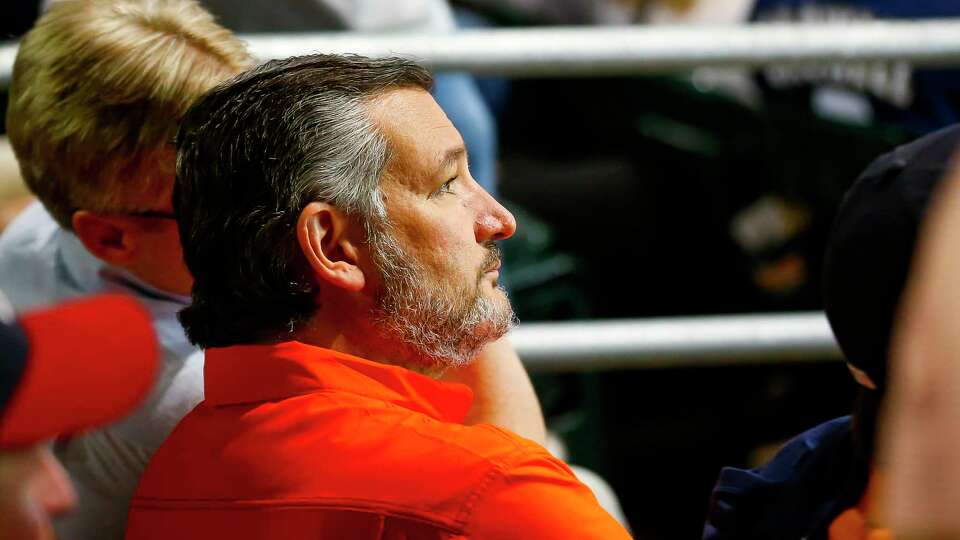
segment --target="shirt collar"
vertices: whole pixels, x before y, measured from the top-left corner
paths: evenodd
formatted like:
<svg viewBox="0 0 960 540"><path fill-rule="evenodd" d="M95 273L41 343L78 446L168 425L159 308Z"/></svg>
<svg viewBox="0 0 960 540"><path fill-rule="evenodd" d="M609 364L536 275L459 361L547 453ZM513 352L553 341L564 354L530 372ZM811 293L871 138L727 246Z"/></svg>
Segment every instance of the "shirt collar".
<svg viewBox="0 0 960 540"><path fill-rule="evenodd" d="M182 295L162 290L153 286L138 278L132 273L122 268L109 265L104 265L100 272L101 277L108 283L134 291L138 296L163 302L170 302L176 304L181 308L190 304L191 298L187 295Z"/></svg>
<svg viewBox="0 0 960 540"><path fill-rule="evenodd" d="M462 423L472 402L473 392L465 385L441 382L403 368L379 363L331 350L292 341L270 345L247 345L207 349L204 371L206 405L212 406L269 401L320 391L338 391L354 393L382 400L447 422Z"/></svg>
<svg viewBox="0 0 960 540"><path fill-rule="evenodd" d="M171 303L172 314L190 303L190 297L161 290L144 282L125 269L106 264L92 255L72 232L61 228L57 225L56 233L60 249L60 261L68 279L80 290L86 292L103 290L108 292L126 289L132 290L141 299L155 300L164 303Z"/></svg>
<svg viewBox="0 0 960 540"><path fill-rule="evenodd" d="M99 290L102 286L99 274L105 265L87 250L73 232L61 228L54 222L53 238L59 249L58 256L58 262L64 278L78 290L87 292ZM52 223L52 218L48 218Z"/></svg>

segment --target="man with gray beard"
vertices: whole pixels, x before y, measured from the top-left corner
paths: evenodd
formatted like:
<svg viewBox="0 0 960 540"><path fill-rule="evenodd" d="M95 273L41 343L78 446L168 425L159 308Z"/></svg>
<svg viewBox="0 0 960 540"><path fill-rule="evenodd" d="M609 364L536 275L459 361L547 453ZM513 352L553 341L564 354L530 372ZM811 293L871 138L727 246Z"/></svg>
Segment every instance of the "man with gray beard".
<svg viewBox="0 0 960 540"><path fill-rule="evenodd" d="M488 250L474 283L468 283L437 287L417 262L404 253L391 232L377 229L369 237L375 262L385 286L377 300L373 315L383 333L391 338L397 338L409 348L407 353L420 359L420 364L430 372L441 373L450 367L462 367L470 363L487 343L505 334L516 323L510 305L491 300L480 293L487 271L500 268L501 250L497 244L488 241L483 246ZM502 287L497 285L499 292L505 293Z"/></svg>
<svg viewBox="0 0 960 540"><path fill-rule="evenodd" d="M496 539L519 538L621 539L630 537L562 463L537 444L489 424L463 425L473 395L466 386L438 381L445 370L470 363L487 344L505 335L516 319L499 281L500 256L495 243L514 234L515 218L471 178L461 137L428 92L433 80L426 70L406 60L317 55L270 62L222 84L190 107L177 136L178 161L174 203L186 263L194 278L191 304L179 314L189 339L206 350L204 401L186 416L150 461L130 509L128 539L177 538Z"/></svg>

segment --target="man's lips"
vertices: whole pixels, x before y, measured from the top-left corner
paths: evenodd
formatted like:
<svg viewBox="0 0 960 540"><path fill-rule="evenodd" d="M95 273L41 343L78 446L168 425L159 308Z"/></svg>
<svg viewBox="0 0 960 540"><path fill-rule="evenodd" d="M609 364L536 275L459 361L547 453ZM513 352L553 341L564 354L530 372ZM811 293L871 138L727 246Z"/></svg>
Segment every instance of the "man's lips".
<svg viewBox="0 0 960 540"><path fill-rule="evenodd" d="M501 267L501 250L499 246L492 242L488 242L484 245L488 250L484 259L481 267L484 268L482 275L498 273Z"/></svg>

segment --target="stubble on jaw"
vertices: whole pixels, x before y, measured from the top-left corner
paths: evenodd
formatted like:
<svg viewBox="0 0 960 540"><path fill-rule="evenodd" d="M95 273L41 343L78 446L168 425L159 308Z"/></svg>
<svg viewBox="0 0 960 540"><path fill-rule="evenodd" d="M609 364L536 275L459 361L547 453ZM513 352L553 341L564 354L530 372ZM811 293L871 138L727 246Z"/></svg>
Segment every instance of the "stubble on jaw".
<svg viewBox="0 0 960 540"><path fill-rule="evenodd" d="M516 318L504 289L496 283L493 297L482 292L484 278L487 272L497 266L501 256L499 247L491 241L486 244L487 252L472 286L459 287L430 274L402 249L388 225L377 223L368 225L369 245L383 285L371 314L374 325L385 340L397 342L408 367L432 375L440 374L447 369L465 366L471 362L487 344L500 338L516 326Z"/></svg>

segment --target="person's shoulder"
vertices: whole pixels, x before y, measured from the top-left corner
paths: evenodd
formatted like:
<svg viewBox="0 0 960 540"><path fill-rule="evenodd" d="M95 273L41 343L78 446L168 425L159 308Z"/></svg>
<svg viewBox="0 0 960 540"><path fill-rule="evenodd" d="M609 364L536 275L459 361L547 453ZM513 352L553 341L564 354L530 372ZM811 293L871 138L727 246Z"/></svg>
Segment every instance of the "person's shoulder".
<svg viewBox="0 0 960 540"><path fill-rule="evenodd" d="M554 537L559 523L572 532L563 538L621 538L627 535L599 506L589 489L581 484L566 465L537 444L493 425L464 426L396 407L363 404L366 397L327 391L262 402L230 404L203 403L189 413L155 454L141 480L134 506L141 509L170 505L206 504L213 500L225 505L252 504L263 506L294 503L334 510L387 513L481 537L522 538L527 530L535 537ZM508 535L505 529L511 522L523 525ZM574 534L587 530L603 531L600 536ZM503 520L506 511L521 517Z"/></svg>
<svg viewBox="0 0 960 540"><path fill-rule="evenodd" d="M768 463L753 469L730 467L722 469L712 494L703 539L718 540L728 538L765 537L775 531L781 534L786 531L803 532L834 498L847 480L852 453L852 419L848 415L818 425L796 436L786 443Z"/></svg>
<svg viewBox="0 0 960 540"><path fill-rule="evenodd" d="M497 448L502 452L489 457L490 469L484 480L476 485L472 500L464 509L464 531L468 538L513 538L598 539L610 540L631 538L629 533L603 509L590 489L579 481L567 464L552 455L543 447L492 426L478 426L491 433L491 440L500 439Z"/></svg>
<svg viewBox="0 0 960 540"><path fill-rule="evenodd" d="M432 457L420 465L415 474L435 477L439 483L452 475L465 475L476 478L508 475L520 467L535 463L547 470L556 471L573 478L573 474L567 466L538 444L492 424L467 425L439 420L423 414L395 409L391 410L359 411L347 413L358 416L349 423L358 422L366 427L368 433L382 430L385 447L384 458L401 463L409 459L410 451L423 453ZM345 449L351 449L354 443L345 443Z"/></svg>
<svg viewBox="0 0 960 540"><path fill-rule="evenodd" d="M70 232L60 227L39 202L34 202L16 217L0 235L0 288L4 289L15 309L21 310L47 305L77 297L103 291L104 284L98 273L103 264L85 249L80 241Z"/></svg>
<svg viewBox="0 0 960 540"><path fill-rule="evenodd" d="M818 425L802 433L790 441L787 446L795 443L798 444L802 442L807 448L814 449L835 443L839 440L847 440L852 434L853 418L848 415L833 419Z"/></svg>
<svg viewBox="0 0 960 540"><path fill-rule="evenodd" d="M377 513L387 513L458 531L466 523L478 501L485 500L504 482L550 482L558 478L576 484L568 469L535 444L492 426L466 426L444 422L417 413L397 414L372 407L363 407L345 398L322 392L251 404L227 404L201 403L183 419L151 459L138 488L135 506L140 509L169 505L202 505L214 501L226 507L245 504L263 507L295 503L310 508Z"/></svg>
<svg viewBox="0 0 960 540"><path fill-rule="evenodd" d="M48 242L60 228L40 202L35 201L31 203L12 220L0 235L0 254L4 254L8 250L25 250L36 249Z"/></svg>
<svg viewBox="0 0 960 540"><path fill-rule="evenodd" d="M552 458L551 454L539 444L515 434L510 431L491 424L485 424L466 425L453 423L437 422L435 432L441 436L444 443L455 452L462 452L473 456L477 459L506 463L524 456L543 456Z"/></svg>
<svg viewBox="0 0 960 540"><path fill-rule="evenodd" d="M55 272L58 248L57 241L60 228L39 202L33 202L12 220L0 236L0 289L4 290L15 309L22 310L49 304L62 299L56 297Z"/></svg>
<svg viewBox="0 0 960 540"><path fill-rule="evenodd" d="M203 402L184 417L153 458L151 466L158 469L182 471L196 469L196 473L203 474L205 465L197 465L209 457L208 464L218 469L225 467L238 471L259 469L268 447L271 463L284 463L271 474L270 482L304 486L324 484L320 475L313 481L314 474L326 474L328 480L338 477L370 480L385 486L395 480L401 493L410 481L441 486L450 497L463 489L470 491L468 479L481 480L493 470L508 470L514 463L530 458L553 460L548 452L534 443L499 428L487 425L468 426L443 421L399 407L370 403L369 397L330 391L323 391L252 403L232 403ZM252 493L259 491L259 479L251 474L249 487ZM228 448L230 460L222 460ZM359 488L364 482L354 483Z"/></svg>
<svg viewBox="0 0 960 540"><path fill-rule="evenodd" d="M844 416L820 424L794 437L787 442L782 447L770 461L763 465L749 471L751 480L758 480L764 483L772 483L781 482L790 477L797 474L799 468L809 461L811 457L844 442L849 441L852 434L852 420L850 416ZM730 473L730 482L727 488L734 489L741 484L736 480L740 476L732 473L743 470L730 467L723 469L718 487L724 487L725 473Z"/></svg>
<svg viewBox="0 0 960 540"><path fill-rule="evenodd" d="M630 537L623 527L602 508L593 494L576 476L567 464L554 456L543 446L492 424L466 425L441 423L435 429L415 435L428 441L426 447L432 458L420 464L416 470L423 481L445 486L458 502L455 515L467 538L512 538L597 539L612 540Z"/></svg>
<svg viewBox="0 0 960 540"><path fill-rule="evenodd" d="M555 482L578 487L580 483L568 465L539 444L493 424L467 425L431 420L419 422L408 422L400 437L433 453L435 458L425 465L425 474L435 474L438 479L467 470L484 477L486 482L513 482L524 478L536 481Z"/></svg>

